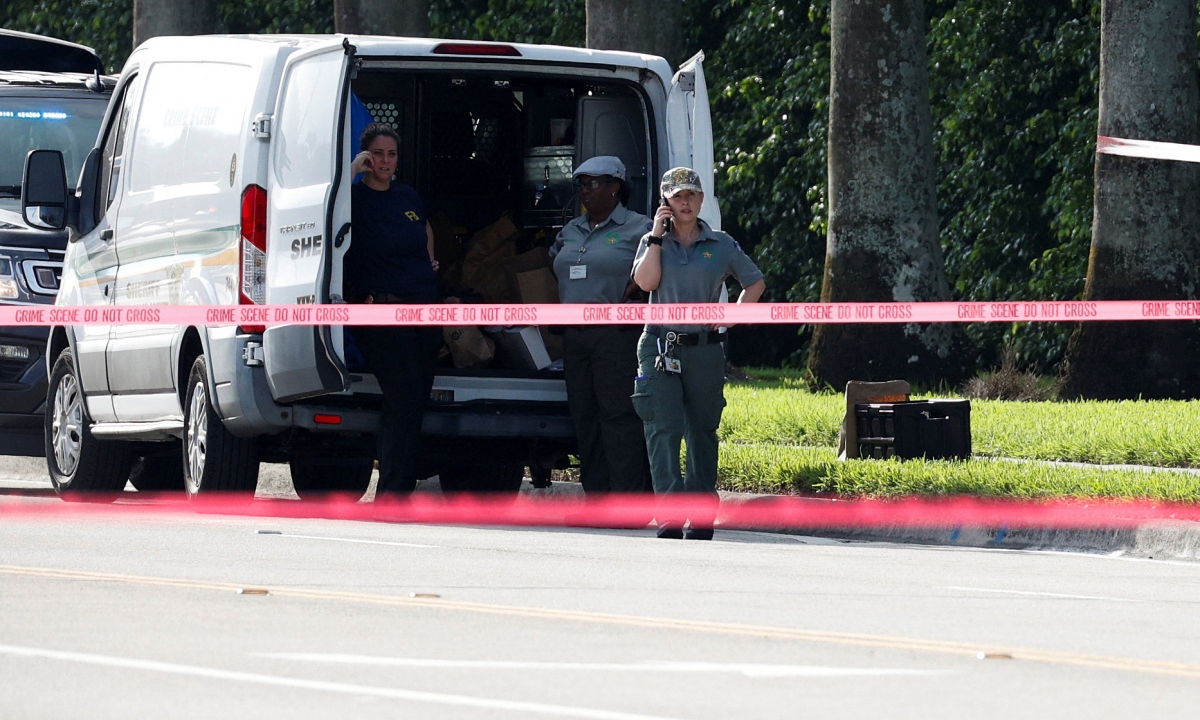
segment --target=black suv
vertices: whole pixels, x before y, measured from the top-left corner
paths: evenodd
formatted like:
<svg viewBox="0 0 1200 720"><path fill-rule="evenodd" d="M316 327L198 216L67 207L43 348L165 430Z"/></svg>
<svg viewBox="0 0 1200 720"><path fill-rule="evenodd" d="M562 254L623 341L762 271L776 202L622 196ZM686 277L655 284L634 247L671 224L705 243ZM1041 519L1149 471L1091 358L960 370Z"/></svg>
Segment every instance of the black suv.
<svg viewBox="0 0 1200 720"><path fill-rule="evenodd" d="M20 203L21 184L26 155L33 149L62 150L69 178L76 178L95 141L116 79L102 76L102 64L92 49L83 46L29 34L0 30L0 304L53 304L57 291L67 240L67 233L32 230L22 218ZM46 397L46 370L44 358L47 330L40 327L0 327L0 454L44 456L44 413Z"/></svg>

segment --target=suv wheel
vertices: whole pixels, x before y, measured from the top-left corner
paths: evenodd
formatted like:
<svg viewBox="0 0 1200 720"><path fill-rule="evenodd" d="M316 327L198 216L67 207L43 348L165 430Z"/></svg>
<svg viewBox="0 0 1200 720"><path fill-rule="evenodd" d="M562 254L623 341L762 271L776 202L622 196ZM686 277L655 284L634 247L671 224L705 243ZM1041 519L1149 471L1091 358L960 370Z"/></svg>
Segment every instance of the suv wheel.
<svg viewBox="0 0 1200 720"><path fill-rule="evenodd" d="M227 492L254 493L257 484L259 466L257 441L253 438L241 438L233 435L225 428L212 405L205 358L202 354L194 362L190 372L186 390L184 409L183 470L185 488L189 497L200 494Z"/></svg>
<svg viewBox="0 0 1200 720"><path fill-rule="evenodd" d="M66 349L57 357L48 384L48 406L44 424L47 465L54 488L63 499L71 501L111 501L123 490L132 462L131 446L126 442L97 440L92 434L84 394L77 374L72 350Z"/></svg>
<svg viewBox="0 0 1200 720"><path fill-rule="evenodd" d="M370 456L362 457L347 457L298 451L289 463L294 489L301 498L308 498L316 495L332 493L346 493L361 498L368 489L374 468L374 460Z"/></svg>

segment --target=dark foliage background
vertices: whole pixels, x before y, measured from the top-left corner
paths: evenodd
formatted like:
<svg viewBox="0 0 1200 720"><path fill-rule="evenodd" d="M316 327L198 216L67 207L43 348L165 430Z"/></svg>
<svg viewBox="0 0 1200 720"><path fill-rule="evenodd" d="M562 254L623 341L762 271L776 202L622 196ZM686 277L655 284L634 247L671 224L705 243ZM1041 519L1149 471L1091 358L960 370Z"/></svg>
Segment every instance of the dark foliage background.
<svg viewBox="0 0 1200 720"><path fill-rule="evenodd" d="M1082 294L1090 238L1092 178L1098 80L1099 0L927 0L929 61L939 179L939 214L948 274L957 299L1067 299ZM825 246L825 159L829 69L829 0L697 0L687 3L678 28L691 51L705 49L717 147L718 187L727 229L749 248L767 276L769 300L812 301L819 298ZM579 0L431 0L432 34L445 37L583 45L585 4ZM91 44L115 71L130 51L131 0L10 0L0 11L3 26ZM331 0L228 0L219 5L223 32L331 32ZM1004 347L1011 347L1020 365L1052 373L1061 361L1069 326L1056 324L1000 325L969 325L982 368L996 365ZM808 333L804 328L742 328L734 359L744 363L802 365Z"/></svg>

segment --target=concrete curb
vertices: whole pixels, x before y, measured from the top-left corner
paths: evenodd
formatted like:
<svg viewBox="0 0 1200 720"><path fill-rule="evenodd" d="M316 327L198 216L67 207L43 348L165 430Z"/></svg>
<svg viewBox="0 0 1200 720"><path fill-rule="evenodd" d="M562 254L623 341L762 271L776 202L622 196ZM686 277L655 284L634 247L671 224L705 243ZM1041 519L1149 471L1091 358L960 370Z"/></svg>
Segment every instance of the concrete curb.
<svg viewBox="0 0 1200 720"><path fill-rule="evenodd" d="M810 536L858 542L879 542L932 545L936 546L1080 552L1152 559L1200 561L1200 523L1176 521L1152 521L1134 528L1101 530L980 528L976 527L906 527L846 528L744 528L764 532ZM768 500L778 496L721 492L722 505ZM725 526L731 530L739 528Z"/></svg>
<svg viewBox="0 0 1200 720"><path fill-rule="evenodd" d="M1143 558L1200 561L1200 523L1157 521L1132 529L1108 530L1049 530L957 527L927 528L899 527L830 529L826 528L744 528L760 532L821 537L856 542L885 542L957 547L1045 550L1109 554ZM49 490L51 486L45 474L44 458L6 458L0 461L9 480L20 487ZM262 464L258 497L295 498L287 465ZM582 487L578 483L556 482L549 488L535 490L527 480L521 492L530 496L564 498L583 497ZM769 501L777 495L721 492L722 504ZM440 493L440 485L433 479L419 482L418 491ZM367 497L373 495L374 481ZM740 529L726 526L727 530Z"/></svg>

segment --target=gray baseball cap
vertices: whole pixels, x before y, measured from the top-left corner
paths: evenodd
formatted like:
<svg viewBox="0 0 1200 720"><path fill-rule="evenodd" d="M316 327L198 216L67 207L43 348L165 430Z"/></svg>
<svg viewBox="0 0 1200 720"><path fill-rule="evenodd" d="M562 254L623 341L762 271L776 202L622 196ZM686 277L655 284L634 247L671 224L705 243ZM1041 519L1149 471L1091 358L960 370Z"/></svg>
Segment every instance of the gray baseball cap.
<svg viewBox="0 0 1200 720"><path fill-rule="evenodd" d="M676 167L664 173L660 186L661 197L668 198L684 190L691 190L698 193L703 193L698 172L686 167Z"/></svg>
<svg viewBox="0 0 1200 720"><path fill-rule="evenodd" d="M576 178L582 175L593 176L591 177L610 176L622 180L626 180L626 169L621 159L615 156L595 156L583 162L573 171L572 176Z"/></svg>

